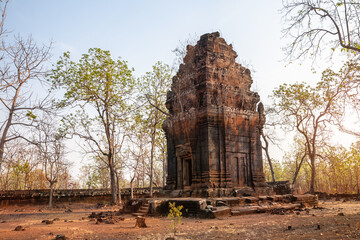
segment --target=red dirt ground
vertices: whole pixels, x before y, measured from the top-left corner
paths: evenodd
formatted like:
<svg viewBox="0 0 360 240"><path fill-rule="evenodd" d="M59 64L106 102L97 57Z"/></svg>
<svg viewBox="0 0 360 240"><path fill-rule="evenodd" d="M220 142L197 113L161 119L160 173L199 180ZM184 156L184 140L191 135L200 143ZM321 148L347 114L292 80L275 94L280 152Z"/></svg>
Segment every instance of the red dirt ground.
<svg viewBox="0 0 360 240"><path fill-rule="evenodd" d="M293 212L282 215L266 213L251 215L227 217L215 219L183 218L175 239L360 239L360 201L319 201L319 209L311 209L307 211ZM146 217L147 228L135 228L135 218L130 215L122 215L125 219L114 224L96 223L87 217L93 212L117 211L117 207L106 207L97 209L95 205L85 204L65 204L51 209L41 206L17 206L4 207L0 209L0 239L55 239L59 234L71 239L165 239L170 236L170 220L166 217ZM58 218L53 224L42 223L43 220L52 220ZM17 231L13 230L20 225L24 227L24 231ZM64 212L69 208L73 212Z"/></svg>

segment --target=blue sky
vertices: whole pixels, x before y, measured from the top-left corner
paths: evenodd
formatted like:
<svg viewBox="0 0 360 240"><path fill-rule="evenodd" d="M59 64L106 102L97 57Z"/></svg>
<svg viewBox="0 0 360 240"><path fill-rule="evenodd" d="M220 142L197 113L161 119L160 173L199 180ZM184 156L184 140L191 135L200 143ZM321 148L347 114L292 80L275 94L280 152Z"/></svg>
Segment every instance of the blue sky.
<svg viewBox="0 0 360 240"><path fill-rule="evenodd" d="M38 41L45 43L50 40L54 40L54 60L64 51L71 51L74 56L78 57L92 47L98 47L112 51L113 56L120 56L129 62L140 74L151 69L151 65L159 60L171 64L174 57L172 50L182 41L191 36L199 36L207 32L220 31L228 43L232 43L240 58L252 63L255 69L265 65L268 61L275 62L282 58L280 39L280 16L278 11L281 6L280 1L257 1L255 5L249 1L128 1L85 1L81 0L73 1L66 0L60 1L32 0L12 0L9 7L7 21L7 29L13 33L30 34Z"/></svg>
<svg viewBox="0 0 360 240"><path fill-rule="evenodd" d="M38 0L12 0L8 7L6 27L10 34L19 34L25 36L31 34L36 41L42 43L54 42L52 63L56 62L59 56L65 51L70 51L74 59L78 58L90 48L97 47L110 51L114 57L119 57L128 61L130 66L135 68L135 73L138 77L150 70L152 65L157 61L162 61L172 66L175 56L172 50L178 46L180 41L184 41L191 36L199 37L205 33L219 31L228 44L232 44L238 55L238 61L247 63L253 70L254 89L258 91L265 105L270 103L267 97L274 88L285 82L292 83L299 81L313 83L320 79L320 74L312 74L311 67L311 60L286 66L286 62L282 61L285 56L281 49L289 39L281 39L282 22L280 13L281 1L260 0L256 1L234 0L184 0L180 1L160 0L116 0L105 0L101 1L87 0L64 0L60 1ZM325 63L322 68L330 66L332 63Z"/></svg>
<svg viewBox="0 0 360 240"><path fill-rule="evenodd" d="M57 60L59 55L66 51L70 51L74 57L78 58L91 47L97 47L111 51L112 55L128 61L130 66L134 67L137 77L151 70L151 66L157 61L162 61L171 65L175 57L172 51L178 46L180 41L209 32L219 31L228 43L232 43L238 54L238 61L248 63L253 70L254 86L264 100L269 95L274 87L285 81L301 80L295 72L299 72L308 79L313 78L309 67L296 65L285 68L285 62L281 62L284 56L281 50L287 39L281 40L281 16L279 12L281 1L260 0L255 2L242 0L234 0L216 1L212 0L182 1L168 1L162 0L144 1L117 1L105 0L101 1L67 0L57 1L35 0L12 0L9 6L7 18L7 29L13 34L19 33L24 36L30 34L39 42L46 43L53 40L53 64Z"/></svg>

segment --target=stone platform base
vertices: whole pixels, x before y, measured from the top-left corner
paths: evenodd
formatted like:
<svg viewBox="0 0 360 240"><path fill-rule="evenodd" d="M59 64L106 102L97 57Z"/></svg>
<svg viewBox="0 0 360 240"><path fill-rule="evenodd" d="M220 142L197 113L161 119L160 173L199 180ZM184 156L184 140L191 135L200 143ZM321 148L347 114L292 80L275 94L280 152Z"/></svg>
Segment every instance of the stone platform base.
<svg viewBox="0 0 360 240"><path fill-rule="evenodd" d="M271 195L275 194L272 187L264 186L266 187L255 187L254 189L249 187L235 188L211 188L191 190L166 190L162 191L160 196L165 198L172 197L170 198L179 197L211 198L222 197L235 197L250 196Z"/></svg>
<svg viewBox="0 0 360 240"><path fill-rule="evenodd" d="M222 216L253 214L267 212L279 212L294 209L301 209L318 206L318 196L309 194L301 195L296 195L288 194L286 195L272 195L240 197L203 198L167 198L145 199L140 199L132 200L144 204L149 204L149 214L154 215L167 215L169 212L169 202L175 202L176 206L183 205L183 217L193 217L214 218Z"/></svg>

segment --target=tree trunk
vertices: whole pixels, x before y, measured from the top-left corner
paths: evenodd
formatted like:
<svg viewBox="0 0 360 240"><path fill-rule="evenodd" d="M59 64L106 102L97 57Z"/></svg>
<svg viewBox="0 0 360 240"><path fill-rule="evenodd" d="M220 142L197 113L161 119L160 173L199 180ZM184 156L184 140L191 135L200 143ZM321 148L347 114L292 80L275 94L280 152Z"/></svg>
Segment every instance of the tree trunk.
<svg viewBox="0 0 360 240"><path fill-rule="evenodd" d="M145 160L143 156L142 157L142 169L143 167L142 172L142 188L145 188ZM138 186L139 188L139 185Z"/></svg>
<svg viewBox="0 0 360 240"><path fill-rule="evenodd" d="M135 228L137 227L142 228L146 228L147 226L145 222L145 218L140 216L139 216L137 217L136 218L136 223Z"/></svg>
<svg viewBox="0 0 360 240"><path fill-rule="evenodd" d="M16 89L15 96L14 94L13 100L9 113L6 124L3 131L2 135L0 139L0 171L1 169L1 168L3 160L4 151L7 135L11 125L12 125L12 119L14 115L15 109L17 103L17 99L19 95L19 92L24 82L23 82L19 84L19 85ZM18 75L19 77L19 73L18 71Z"/></svg>
<svg viewBox="0 0 360 240"><path fill-rule="evenodd" d="M166 181L166 161L167 157L165 157L165 153L163 151L163 157L164 155L163 160L163 188L165 187Z"/></svg>
<svg viewBox="0 0 360 240"><path fill-rule="evenodd" d="M358 167L355 167L355 171L356 185L356 190L357 194L360 194L359 181L359 174Z"/></svg>
<svg viewBox="0 0 360 240"><path fill-rule="evenodd" d="M133 181L134 180L130 181L130 186L131 194L130 198L133 199L134 198L133 191Z"/></svg>
<svg viewBox="0 0 360 240"><path fill-rule="evenodd" d="M118 204L120 205L122 203L121 198L121 194L120 183L118 174L116 172L117 186L117 191L118 197L117 195Z"/></svg>
<svg viewBox="0 0 360 240"><path fill-rule="evenodd" d="M50 182L50 187L49 202L49 207L52 208L53 206L53 198L54 186L54 182Z"/></svg>
<svg viewBox="0 0 360 240"><path fill-rule="evenodd" d="M4 128L2 136L0 140L0 168L1 170L5 148L5 146L7 134L12 123L13 111L14 111L13 107L10 111L8 118L8 119Z"/></svg>
<svg viewBox="0 0 360 240"><path fill-rule="evenodd" d="M350 184L349 188L350 186L350 191L349 189L350 193L351 193L355 192L352 190L354 190L353 179L352 169L350 168L349 167L350 175L350 181L349 186Z"/></svg>
<svg viewBox="0 0 360 240"><path fill-rule="evenodd" d="M117 200L116 191L116 179L115 172L111 155L108 157L110 158L109 161L110 179L111 186L112 203L112 204L116 204Z"/></svg>
<svg viewBox="0 0 360 240"><path fill-rule="evenodd" d="M311 166L312 164L311 169L311 180L310 189L310 193L314 194L315 192L315 183L316 175L315 158L315 154L312 154L311 157Z"/></svg>
<svg viewBox="0 0 360 240"><path fill-rule="evenodd" d="M154 196L153 195L153 165L154 151L155 145L156 129L156 123L153 127L153 130L151 142L151 149L150 166L150 197Z"/></svg>
<svg viewBox="0 0 360 240"><path fill-rule="evenodd" d="M296 171L295 172L292 184L294 185L296 181L298 174L301 168L303 162L306 156L306 152L305 152L298 166L297 167Z"/></svg>
<svg viewBox="0 0 360 240"><path fill-rule="evenodd" d="M265 145L263 148L265 152L269 165L272 177L272 181L275 182L276 180L275 181L275 176L273 168L272 163L268 149L269 145L269 144L264 133L261 133L261 135L264 141Z"/></svg>

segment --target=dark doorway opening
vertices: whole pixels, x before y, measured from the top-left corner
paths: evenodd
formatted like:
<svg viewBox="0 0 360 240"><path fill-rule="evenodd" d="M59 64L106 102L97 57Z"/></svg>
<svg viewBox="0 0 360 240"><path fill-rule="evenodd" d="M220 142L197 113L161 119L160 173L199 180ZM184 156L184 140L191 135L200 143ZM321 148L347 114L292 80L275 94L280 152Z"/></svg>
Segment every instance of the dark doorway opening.
<svg viewBox="0 0 360 240"><path fill-rule="evenodd" d="M185 158L187 159L183 159L183 187L186 188L190 188L190 187L192 183L192 168L191 159L189 158Z"/></svg>

